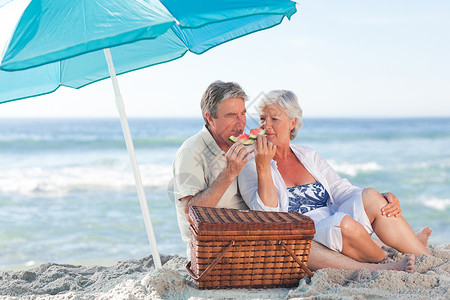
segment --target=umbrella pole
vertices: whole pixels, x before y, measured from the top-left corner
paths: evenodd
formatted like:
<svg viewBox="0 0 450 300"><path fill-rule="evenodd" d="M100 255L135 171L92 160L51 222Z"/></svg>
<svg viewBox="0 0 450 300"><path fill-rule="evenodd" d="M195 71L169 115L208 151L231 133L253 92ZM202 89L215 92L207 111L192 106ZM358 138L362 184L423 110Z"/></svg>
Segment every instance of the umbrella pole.
<svg viewBox="0 0 450 300"><path fill-rule="evenodd" d="M135 180L137 190L146 230L156 268L161 268L162 266L158 250L153 228L147 203L145 198L145 194L136 158L134 146L132 140L127 118L125 112L123 100L121 96L115 71L110 50L109 48L105 48L104 51L111 79L113 84L117 108L119 112L123 133L130 158Z"/></svg>

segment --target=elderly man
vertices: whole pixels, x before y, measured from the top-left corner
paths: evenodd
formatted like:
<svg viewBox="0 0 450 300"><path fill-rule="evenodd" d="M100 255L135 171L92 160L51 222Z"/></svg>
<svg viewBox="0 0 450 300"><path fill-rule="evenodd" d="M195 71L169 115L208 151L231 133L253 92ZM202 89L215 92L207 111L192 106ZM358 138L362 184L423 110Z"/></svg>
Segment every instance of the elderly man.
<svg viewBox="0 0 450 300"><path fill-rule="evenodd" d="M173 164L174 178L174 191L178 221L183 241L189 242L189 225L187 221L187 215L191 205L212 207L248 209L238 191L237 176L250 158L244 145L238 143L234 144L227 139L232 135L239 136L244 130L246 122L246 110L244 102L248 97L238 84L230 82L215 81L206 89L201 101L201 109L205 124L197 134L187 139L176 153Z"/></svg>
<svg viewBox="0 0 450 300"><path fill-rule="evenodd" d="M204 92L201 102L202 114L205 124L199 132L185 141L177 152L173 162L174 184L174 193L178 223L180 228L182 240L187 243L187 257L190 258L189 243L190 236L188 218L189 207L193 205L210 207L244 209L248 209L238 190L237 177L250 157L248 152L244 145L228 141L230 136L238 136L244 131L246 120L246 112L245 103L247 96L243 90L237 83L230 82L214 81ZM309 259L309 265L312 270L328 267L335 268L358 269L362 268L375 269L379 266L375 264L361 263L339 253L332 251L313 241ZM386 212L394 215L401 213L396 197L389 193L384 196L391 202L384 208Z"/></svg>

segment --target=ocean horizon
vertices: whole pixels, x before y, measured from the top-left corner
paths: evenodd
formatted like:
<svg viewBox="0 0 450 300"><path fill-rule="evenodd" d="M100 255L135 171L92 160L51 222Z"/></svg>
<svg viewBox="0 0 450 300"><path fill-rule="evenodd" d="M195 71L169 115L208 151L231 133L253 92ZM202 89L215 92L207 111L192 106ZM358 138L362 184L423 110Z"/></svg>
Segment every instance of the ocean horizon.
<svg viewBox="0 0 450 300"><path fill-rule="evenodd" d="M119 118L31 119L2 118L0 122L0 259L0 270L25 269L49 262L89 265L93 264L110 265L121 260L151 255ZM415 232L428 225L434 230L429 242L436 245L450 244L450 237L446 231L450 224L450 117L434 118L305 118L303 127L293 143L310 146L318 151L341 175L359 187L373 187L382 192L390 191L399 197L404 216ZM174 205L167 192L167 187L172 177L172 158L184 140L201 129L204 121L200 118L130 118L129 122L149 208L160 253L185 255L185 247L179 234ZM246 131L257 126L256 118L248 117Z"/></svg>

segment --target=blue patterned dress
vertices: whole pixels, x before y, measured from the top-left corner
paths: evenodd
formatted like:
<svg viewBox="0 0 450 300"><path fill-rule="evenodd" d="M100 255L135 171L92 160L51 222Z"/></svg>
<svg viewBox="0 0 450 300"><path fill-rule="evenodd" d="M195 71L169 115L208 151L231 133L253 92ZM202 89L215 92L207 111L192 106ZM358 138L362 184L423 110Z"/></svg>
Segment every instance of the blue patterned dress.
<svg viewBox="0 0 450 300"><path fill-rule="evenodd" d="M289 203L288 212L299 212L303 214L318 208L326 206L329 199L329 194L320 182L316 182L312 183L294 187L287 188L288 193Z"/></svg>

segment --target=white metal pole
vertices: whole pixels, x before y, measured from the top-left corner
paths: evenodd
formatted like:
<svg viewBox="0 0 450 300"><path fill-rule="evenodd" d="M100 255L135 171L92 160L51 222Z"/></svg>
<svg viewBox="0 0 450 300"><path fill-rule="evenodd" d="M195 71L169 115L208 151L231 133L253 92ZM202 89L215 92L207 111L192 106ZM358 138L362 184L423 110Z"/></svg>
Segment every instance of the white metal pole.
<svg viewBox="0 0 450 300"><path fill-rule="evenodd" d="M156 268L161 268L162 266L158 250L153 228L147 203L145 198L145 194L136 158L135 151L125 111L123 100L121 95L111 54L110 49L106 48L104 51L111 79L113 84L117 108L119 112L123 133L130 158L135 180L139 200L144 220L146 230Z"/></svg>

